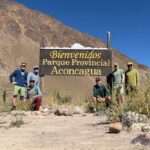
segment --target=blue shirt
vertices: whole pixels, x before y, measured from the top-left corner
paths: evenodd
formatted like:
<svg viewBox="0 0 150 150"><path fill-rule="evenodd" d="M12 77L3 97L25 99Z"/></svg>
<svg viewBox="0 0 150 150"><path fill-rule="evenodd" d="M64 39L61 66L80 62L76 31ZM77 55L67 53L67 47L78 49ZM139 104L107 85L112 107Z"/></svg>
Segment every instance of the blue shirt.
<svg viewBox="0 0 150 150"><path fill-rule="evenodd" d="M23 75L20 69L16 69L9 77L10 82L16 82L17 87L18 86L25 87L27 84L27 78L28 74L25 70L25 72L23 72Z"/></svg>
<svg viewBox="0 0 150 150"><path fill-rule="evenodd" d="M39 86L39 75L37 73L37 76L34 72L30 72L28 75L27 80L27 84L29 87L30 81L30 80L34 80L35 81L35 85L38 86Z"/></svg>

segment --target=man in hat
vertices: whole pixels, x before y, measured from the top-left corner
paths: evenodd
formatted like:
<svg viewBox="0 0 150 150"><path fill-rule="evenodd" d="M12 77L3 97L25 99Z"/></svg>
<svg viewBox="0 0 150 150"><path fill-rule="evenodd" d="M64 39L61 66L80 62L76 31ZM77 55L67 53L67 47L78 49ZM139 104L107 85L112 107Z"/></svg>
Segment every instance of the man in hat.
<svg viewBox="0 0 150 150"><path fill-rule="evenodd" d="M20 96L20 100L23 100L25 98L26 92L27 79L28 73L26 71L26 63L21 63L20 68L15 70L9 77L10 82L14 85L13 98L13 105L12 110L15 110L16 108L16 102L18 95Z"/></svg>
<svg viewBox="0 0 150 150"><path fill-rule="evenodd" d="M40 109L42 98L42 94L40 89L39 86L35 85L35 81L34 80L30 80L27 92L27 98L29 101L31 105L31 110L34 111L39 111Z"/></svg>
<svg viewBox="0 0 150 150"><path fill-rule="evenodd" d="M128 96L130 94L135 95L137 92L137 90L139 86L139 74L137 69L133 68L133 65L130 61L127 65L128 68L126 72L125 73L125 82L126 92Z"/></svg>
<svg viewBox="0 0 150 150"><path fill-rule="evenodd" d="M95 108L94 109L95 113L98 109L97 110L98 106L98 103L105 102L106 103L106 107L110 106L108 104L111 100L110 94L108 89L105 85L101 84L101 81L99 77L98 76L95 80L95 84L96 83L93 87L93 100Z"/></svg>
<svg viewBox="0 0 150 150"><path fill-rule="evenodd" d="M113 93L114 93L116 98L118 102L118 104L123 105L124 101L124 97L123 93L124 95L124 90L123 85L125 76L124 75L123 69L120 69L118 63L115 63L114 66L114 71L112 73L112 83L113 87L112 90L113 88Z"/></svg>
<svg viewBox="0 0 150 150"><path fill-rule="evenodd" d="M40 80L39 75L39 66L34 66L33 69L33 71L28 74L27 80L27 84L29 87L30 83L30 80L34 80L35 82L34 86L35 84L35 86L39 86L39 78Z"/></svg>

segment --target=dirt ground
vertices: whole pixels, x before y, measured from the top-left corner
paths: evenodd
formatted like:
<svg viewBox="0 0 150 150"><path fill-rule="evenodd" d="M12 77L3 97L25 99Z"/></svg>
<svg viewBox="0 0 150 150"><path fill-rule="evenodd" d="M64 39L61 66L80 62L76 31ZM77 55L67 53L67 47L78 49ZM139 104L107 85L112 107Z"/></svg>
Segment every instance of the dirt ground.
<svg viewBox="0 0 150 150"><path fill-rule="evenodd" d="M25 124L18 128L14 127L6 128L10 123L12 116L7 114L2 113L4 114L0 114L0 122L5 121L7 122L0 125L0 150L139 150L143 150L147 148L140 145L131 145L130 143L133 138L137 136L138 133L127 133L125 130L118 134L112 134L108 133L108 124L103 124L106 120L106 116L93 116L93 114L82 114L71 116L56 116L52 114L46 116L40 115L29 115L24 117Z"/></svg>

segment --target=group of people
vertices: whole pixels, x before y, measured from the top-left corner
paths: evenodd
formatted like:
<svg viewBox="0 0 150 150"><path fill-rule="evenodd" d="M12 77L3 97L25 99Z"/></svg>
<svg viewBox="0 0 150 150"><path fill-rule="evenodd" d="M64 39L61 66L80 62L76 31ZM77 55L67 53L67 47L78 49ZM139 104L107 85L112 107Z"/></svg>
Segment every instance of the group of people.
<svg viewBox="0 0 150 150"><path fill-rule="evenodd" d="M93 87L93 98L94 106L94 111L97 111L98 103L105 102L107 108L110 104L111 103L112 95L114 95L119 105L123 106L124 102L124 96L125 94L135 96L135 95L137 92L139 85L139 74L137 69L133 68L133 65L130 61L127 65L127 69L124 73L123 69L121 69L119 68L119 64L117 63L114 64L114 69L112 73L107 77L107 85L103 85L101 82L100 78L98 76L95 80L96 84Z"/></svg>
<svg viewBox="0 0 150 150"><path fill-rule="evenodd" d="M133 69L133 65L130 61L127 65L127 69L124 73L123 69L120 69L118 63L115 63L113 72L107 77L107 86L102 84L100 79L98 76L95 80L96 84L93 87L93 93L94 111L97 111L98 103L105 102L106 106L108 108L112 100L112 94L116 96L116 99L119 105L123 105L124 103L124 96L125 92L128 96L131 93L136 93L139 86L139 75L138 71L134 68ZM18 96L20 96L20 100L28 100L28 101L31 105L31 110L35 111L39 111L40 109L42 98L42 94L39 85L39 79L40 81L39 72L39 66L35 66L33 67L33 71L29 73L26 70L26 63L20 63L20 68L11 73L10 77L9 75L10 82L14 85L13 96L12 106L12 110L16 110L16 101Z"/></svg>
<svg viewBox="0 0 150 150"><path fill-rule="evenodd" d="M29 73L26 70L26 63L21 63L20 66L20 68L13 71L9 77L10 82L14 85L13 96L12 106L12 110L16 110L16 101L18 96L20 96L20 100L28 100L28 101L31 105L31 110L38 111L39 111L41 104L42 98L42 94L39 85L40 78L39 75L39 66L35 66L33 67L33 71Z"/></svg>

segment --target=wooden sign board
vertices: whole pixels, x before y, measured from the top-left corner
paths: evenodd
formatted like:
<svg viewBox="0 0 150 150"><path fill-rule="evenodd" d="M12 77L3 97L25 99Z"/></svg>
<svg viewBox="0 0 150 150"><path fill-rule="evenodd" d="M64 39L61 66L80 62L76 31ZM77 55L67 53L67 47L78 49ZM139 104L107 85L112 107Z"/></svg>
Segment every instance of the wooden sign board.
<svg viewBox="0 0 150 150"><path fill-rule="evenodd" d="M112 51L107 49L63 49L41 48L40 51L40 76L48 75L55 76L106 76L112 72Z"/></svg>

